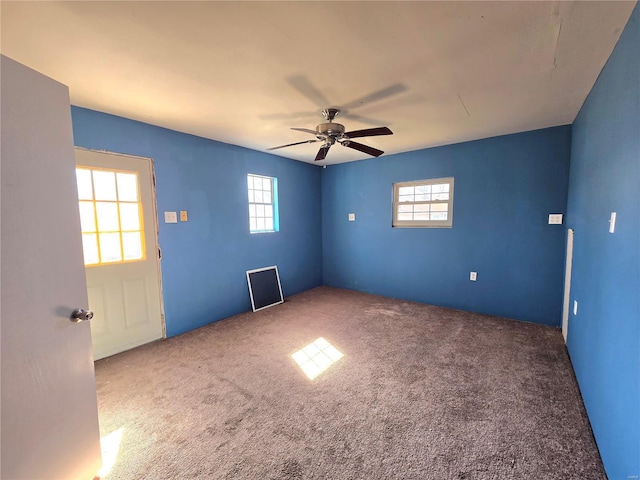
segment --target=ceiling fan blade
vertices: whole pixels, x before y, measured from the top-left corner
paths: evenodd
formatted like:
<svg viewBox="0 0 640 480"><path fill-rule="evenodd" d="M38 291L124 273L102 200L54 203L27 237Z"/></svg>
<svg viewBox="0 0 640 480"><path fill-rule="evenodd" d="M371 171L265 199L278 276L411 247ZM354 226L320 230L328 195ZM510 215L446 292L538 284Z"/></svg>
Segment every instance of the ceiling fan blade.
<svg viewBox="0 0 640 480"><path fill-rule="evenodd" d="M315 158L315 161L320 161L325 159L331 145L323 145L319 150Z"/></svg>
<svg viewBox="0 0 640 480"><path fill-rule="evenodd" d="M381 100L388 97L405 91L408 88L403 84L395 84L377 91L353 101L345 104L340 105L340 108L346 110L350 108L354 108L364 104L366 104Z"/></svg>
<svg viewBox="0 0 640 480"><path fill-rule="evenodd" d="M391 123L390 122L363 116L361 115L354 114L348 111L346 112L341 111L340 116L345 119L354 120L363 123L371 125L378 125L387 123Z"/></svg>
<svg viewBox="0 0 640 480"><path fill-rule="evenodd" d="M320 108L326 108L331 104L322 93L314 87L308 79L301 75L287 77L287 82L304 96L310 100L317 106Z"/></svg>
<svg viewBox="0 0 640 480"><path fill-rule="evenodd" d="M297 145L302 144L318 142L320 140L314 139L316 140L309 140L288 144L269 148L265 149L269 151L283 148Z"/></svg>
<svg viewBox="0 0 640 480"><path fill-rule="evenodd" d="M299 128L291 127L292 130L300 131L308 133L315 135L319 134L314 130L303 128Z"/></svg>
<svg viewBox="0 0 640 480"><path fill-rule="evenodd" d="M356 142L350 141L351 142L346 142L341 145L354 149L355 149L364 153L377 157L383 154L385 152L369 146L361 144Z"/></svg>
<svg viewBox="0 0 640 480"><path fill-rule="evenodd" d="M261 120L277 120L300 121L305 120L314 117L318 117L317 111L305 111L307 112L278 113L258 115ZM386 123L378 121L376 124Z"/></svg>
<svg viewBox="0 0 640 480"><path fill-rule="evenodd" d="M353 132L344 132L350 138L354 138L371 136L390 135L394 133L387 127L378 127L374 128L352 131Z"/></svg>

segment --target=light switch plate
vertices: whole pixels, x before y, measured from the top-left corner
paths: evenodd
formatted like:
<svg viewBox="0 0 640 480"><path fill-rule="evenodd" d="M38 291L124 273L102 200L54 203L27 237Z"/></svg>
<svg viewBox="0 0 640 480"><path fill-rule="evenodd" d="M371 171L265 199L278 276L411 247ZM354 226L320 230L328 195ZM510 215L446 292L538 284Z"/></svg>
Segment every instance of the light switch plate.
<svg viewBox="0 0 640 480"><path fill-rule="evenodd" d="M187 222L188 220L188 216L187 211L180 211L180 221L183 222Z"/></svg>
<svg viewBox="0 0 640 480"><path fill-rule="evenodd" d="M165 211L164 214L165 219L165 223L177 223L177 212L169 212Z"/></svg>
<svg viewBox="0 0 640 480"><path fill-rule="evenodd" d="M348 216L348 220L351 221L355 221L355 213L349 213Z"/></svg>
<svg viewBox="0 0 640 480"><path fill-rule="evenodd" d="M563 214L549 214L548 224L562 224L563 222Z"/></svg>

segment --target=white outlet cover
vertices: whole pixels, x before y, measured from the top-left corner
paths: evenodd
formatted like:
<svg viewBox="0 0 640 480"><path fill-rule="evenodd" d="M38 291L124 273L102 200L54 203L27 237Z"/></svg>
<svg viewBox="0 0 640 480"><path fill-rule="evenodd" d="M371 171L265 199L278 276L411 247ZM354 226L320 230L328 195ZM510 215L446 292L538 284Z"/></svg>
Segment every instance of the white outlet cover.
<svg viewBox="0 0 640 480"><path fill-rule="evenodd" d="M549 224L562 224L563 222L563 214L549 214L548 223Z"/></svg>
<svg viewBox="0 0 640 480"><path fill-rule="evenodd" d="M165 211L164 213L165 223L176 223L178 222L177 217L177 212L171 212Z"/></svg>
<svg viewBox="0 0 640 480"><path fill-rule="evenodd" d="M477 281L477 272L470 272L470 281Z"/></svg>
<svg viewBox="0 0 640 480"><path fill-rule="evenodd" d="M348 220L351 221L355 221L356 215L355 217L355 213L349 213L348 216Z"/></svg>

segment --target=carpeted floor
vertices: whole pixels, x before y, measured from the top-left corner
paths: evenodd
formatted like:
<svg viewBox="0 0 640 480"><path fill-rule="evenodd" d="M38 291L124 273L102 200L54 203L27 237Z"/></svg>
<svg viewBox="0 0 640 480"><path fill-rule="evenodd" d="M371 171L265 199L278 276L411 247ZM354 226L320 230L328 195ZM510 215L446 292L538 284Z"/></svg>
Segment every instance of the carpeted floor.
<svg viewBox="0 0 640 480"><path fill-rule="evenodd" d="M288 298L284 304L255 313L244 313L183 335L132 350L97 362L96 369L101 434L123 435L119 454L108 479L583 479L606 479L561 335L557 329L326 287L322 287ZM292 358L292 354L321 337L344 355L311 382Z"/></svg>

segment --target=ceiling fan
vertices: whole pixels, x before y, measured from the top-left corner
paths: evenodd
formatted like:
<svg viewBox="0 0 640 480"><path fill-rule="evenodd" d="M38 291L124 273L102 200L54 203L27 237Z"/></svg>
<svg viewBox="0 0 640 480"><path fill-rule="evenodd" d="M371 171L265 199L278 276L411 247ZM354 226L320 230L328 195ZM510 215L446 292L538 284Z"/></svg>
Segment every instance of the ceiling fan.
<svg viewBox="0 0 640 480"><path fill-rule="evenodd" d="M324 160L331 146L337 142L343 146L351 148L376 157L381 156L384 152L375 148L356 142L352 141L353 138L357 138L370 136L389 135L394 133L387 127L379 127L345 132L345 127L341 124L332 122L341 112L336 108L327 108L322 111L322 114L327 121L318 125L315 130L300 128L291 128L291 129L308 133L315 135L316 139L303 141L270 148L266 150L273 150L308 143L323 142L315 158L315 161Z"/></svg>

